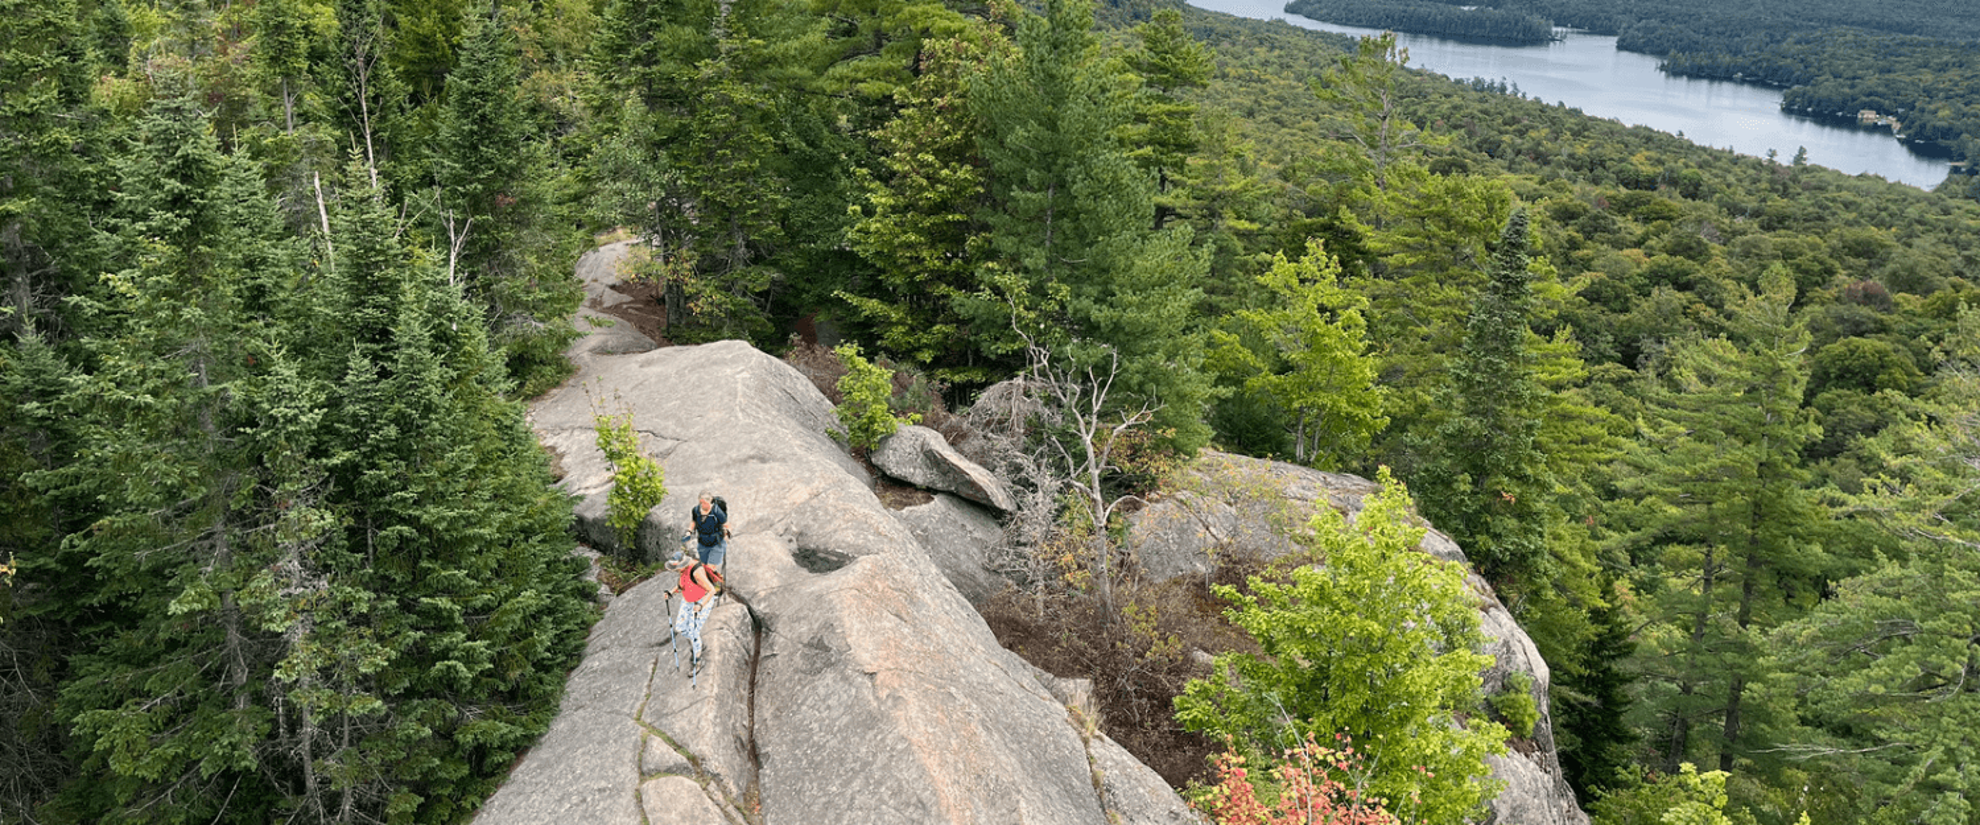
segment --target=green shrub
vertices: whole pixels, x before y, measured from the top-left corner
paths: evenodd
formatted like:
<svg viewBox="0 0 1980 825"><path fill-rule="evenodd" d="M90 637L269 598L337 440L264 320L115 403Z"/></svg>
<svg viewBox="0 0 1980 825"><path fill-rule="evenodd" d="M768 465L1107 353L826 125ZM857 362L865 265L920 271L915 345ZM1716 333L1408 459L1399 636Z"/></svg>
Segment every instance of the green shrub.
<svg viewBox="0 0 1980 825"><path fill-rule="evenodd" d="M636 547L638 529L649 511L663 501L667 493L664 483L664 469L640 450L630 411L621 416L597 414L594 419L597 432L597 444L614 467L613 486L608 496L609 511L608 524L618 536L623 546L630 548Z"/></svg>
<svg viewBox="0 0 1980 825"><path fill-rule="evenodd" d="M838 382L837 386L844 400L834 410L845 428L850 446L870 450L882 439L896 431L902 423L916 423L921 416L913 414L903 417L894 416L889 403L893 393L892 372L863 358L857 345L847 343L833 349L848 370Z"/></svg>
<svg viewBox="0 0 1980 825"><path fill-rule="evenodd" d="M1489 703L1493 711L1513 735L1520 738L1531 738L1533 731L1539 720L1539 711L1532 693L1533 680L1530 675L1523 673L1512 673L1507 677L1504 690L1490 697Z"/></svg>
<svg viewBox="0 0 1980 825"><path fill-rule="evenodd" d="M1458 822L1475 815L1502 785L1489 777L1485 756L1505 753L1505 728L1474 713L1484 699L1479 672L1492 660L1478 651L1483 643L1475 601L1460 566L1439 560L1417 549L1425 530L1414 524L1408 492L1384 467L1377 478L1384 489L1369 498L1351 526L1334 508L1322 507L1298 541L1325 560L1324 565L1295 567L1284 582L1252 577L1247 591L1221 585L1212 590L1231 604L1225 616L1257 642L1257 652L1235 651L1217 655L1211 677L1191 681L1174 703L1182 727L1230 740L1238 750L1257 756L1279 754L1308 740L1332 742L1338 733L1350 734L1373 768L1366 787L1382 800L1409 801L1407 817L1429 822Z"/></svg>

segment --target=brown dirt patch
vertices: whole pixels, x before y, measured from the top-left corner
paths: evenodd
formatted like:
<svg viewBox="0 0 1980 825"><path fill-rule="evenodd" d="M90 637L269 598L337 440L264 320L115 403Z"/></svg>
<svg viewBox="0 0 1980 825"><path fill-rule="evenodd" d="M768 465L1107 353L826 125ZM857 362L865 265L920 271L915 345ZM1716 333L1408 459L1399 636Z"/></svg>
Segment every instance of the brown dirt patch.
<svg viewBox="0 0 1980 825"><path fill-rule="evenodd" d="M1060 591L1044 596L1042 608L1037 598L1010 589L983 606L983 617L1002 645L1042 669L1059 676L1090 679L1101 714L1101 730L1164 778L1173 787L1181 788L1193 780L1208 781L1208 756L1223 749L1209 737L1184 730L1175 719L1173 701L1191 678L1209 675L1191 654L1198 649L1213 654L1235 649L1255 650L1255 644L1220 615L1225 605L1202 580L1176 579L1162 584L1131 580L1119 583L1115 594L1121 606L1134 608L1110 616L1097 598L1088 594ZM1218 580L1235 574L1219 570Z"/></svg>
<svg viewBox="0 0 1980 825"><path fill-rule="evenodd" d="M607 307L596 307L598 311L633 325L636 330L650 338L659 346L670 346L671 342L665 336L666 321L664 304L661 299L660 284L648 282L623 282L610 286L612 290L633 299Z"/></svg>

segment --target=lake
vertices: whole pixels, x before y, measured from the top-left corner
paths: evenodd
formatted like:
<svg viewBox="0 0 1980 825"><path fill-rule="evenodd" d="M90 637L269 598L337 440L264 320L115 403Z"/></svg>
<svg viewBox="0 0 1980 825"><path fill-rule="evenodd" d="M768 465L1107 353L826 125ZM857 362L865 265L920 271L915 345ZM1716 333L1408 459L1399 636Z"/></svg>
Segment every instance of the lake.
<svg viewBox="0 0 1980 825"><path fill-rule="evenodd" d="M1673 77L1658 71L1658 58L1615 49L1616 37L1567 32L1554 43L1529 46L1492 45L1399 33L1399 43L1409 51L1409 65L1459 79L1507 80L1526 96L1548 103L1561 103L1591 115L1675 133L1699 144L1761 157L1773 149L1785 164L1801 146L1807 149L1809 162L1853 174L1868 173L1922 188L1934 187L1948 175L1948 160L1912 153L1886 129L1855 127L1786 114L1780 110L1781 90L1730 82ZM1254 19L1280 19L1304 28L1360 36L1378 31L1318 22L1283 12L1284 0L1188 0L1196 7Z"/></svg>

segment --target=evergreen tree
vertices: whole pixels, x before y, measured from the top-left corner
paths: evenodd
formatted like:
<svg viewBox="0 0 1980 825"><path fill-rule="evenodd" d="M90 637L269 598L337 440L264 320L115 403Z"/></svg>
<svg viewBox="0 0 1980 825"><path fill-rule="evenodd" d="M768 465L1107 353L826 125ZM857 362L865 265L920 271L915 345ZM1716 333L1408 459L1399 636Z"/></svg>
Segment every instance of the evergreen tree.
<svg viewBox="0 0 1980 825"><path fill-rule="evenodd" d="M407 107L407 94L404 83L387 58L391 45L384 0L337 0L337 38L325 60L330 64L321 72L324 77L337 79L329 84L330 129L340 150L358 152L373 182L382 184L381 170L394 153L394 138Z"/></svg>
<svg viewBox="0 0 1980 825"><path fill-rule="evenodd" d="M86 641L70 661L75 673L61 692L60 712L75 737L80 771L55 807L67 817L142 822L255 821L271 792L258 760L273 719L265 678L275 647L245 593L254 574L266 564L253 537L274 518L257 485L257 460L242 436L254 420L250 397L258 377L254 348L266 319L251 312L249 303L267 300L264 282L285 264L267 223L242 220L242 211L273 212L260 193L258 168L224 157L185 88L160 97L139 124L137 143L119 162L120 197L111 248L122 268L108 279L109 291L87 306L117 333L90 341L93 370L74 385L68 406L82 417L82 449L75 462L49 477L64 493L96 502L91 528L67 535L58 564L89 573L55 580L75 589L62 594Z"/></svg>
<svg viewBox="0 0 1980 825"><path fill-rule="evenodd" d="M299 697L323 734L318 760L341 810L401 811L423 818L458 817L492 790L495 775L545 727L587 614L565 530L570 517L568 497L556 490L518 404L501 398L506 379L475 312L434 263L399 246L390 209L359 163L352 165L334 217L335 269L325 273L327 317L312 359L328 388L322 419L324 505L342 526L315 555L324 580L324 613L313 619L315 640L293 653L284 678L315 691Z"/></svg>
<svg viewBox="0 0 1980 825"><path fill-rule="evenodd" d="M1726 322L1732 337L1688 341L1676 348L1665 384L1653 391L1640 446L1627 460L1632 474L1618 479L1620 490L1640 500L1639 528L1626 542L1639 568L1639 588L1652 596L1638 661L1644 709L1657 715L1657 731L1645 744L1656 749L1667 772L1696 757L1695 727L1716 720L1721 730L1705 752L1717 752L1720 768L1729 771L1752 744L1743 717L1747 686L1758 679L1757 635L1796 614L1823 571L1823 553L1816 539L1826 514L1807 487L1808 473L1800 464L1800 451L1820 434L1801 402L1807 378L1807 330L1789 314L1795 292L1790 276L1778 267L1767 270L1758 295L1740 290Z"/></svg>
<svg viewBox="0 0 1980 825"><path fill-rule="evenodd" d="M978 270L979 289L963 303L972 337L990 358L1012 357L1025 339L1068 350L1075 359L1093 360L1103 348L1118 353L1123 366L1118 395L1122 403L1154 402L1162 405L1153 426L1171 432L1173 445L1189 451L1208 438L1202 419L1211 389L1199 366L1201 345L1190 319L1207 261L1192 245L1188 227L1153 233L1152 181L1130 161L1118 137L1127 120L1132 78L1113 70L1101 54L1086 0L1050 0L1043 16L1023 13L1017 22L1017 54L995 57L969 94L986 127L978 142L989 173L988 206L982 211L989 260ZM1082 338L1102 347L1074 346Z"/></svg>
<svg viewBox="0 0 1980 825"><path fill-rule="evenodd" d="M45 474L72 465L84 428L64 403L71 398L80 341L94 321L74 300L100 292L95 276L102 270L101 241L89 230L107 211L110 186L101 164L113 132L90 91L101 59L123 56L96 53L85 13L69 0L0 4L0 204L0 379L0 560L11 571L0 579L0 694L0 821L32 821L34 810L77 770L65 756L66 734L54 711L55 693L68 672L62 661L75 642L75 627L59 594L89 574L58 562L61 537L88 523L87 501L51 489Z"/></svg>
<svg viewBox="0 0 1980 825"><path fill-rule="evenodd" d="M91 59L79 11L71 0L36 2L13 0L0 4L0 88L7 89L5 106L0 106L0 238L0 308L0 324L10 343L35 324L43 335L65 340L69 334L63 299L90 291L95 266L90 232L79 231L106 207L102 193L110 189L94 164L104 155L104 115L91 99Z"/></svg>
<svg viewBox="0 0 1980 825"><path fill-rule="evenodd" d="M1528 219L1525 210L1516 210L1507 222L1489 264L1486 285L1475 300L1465 326L1465 337L1452 366L1446 407L1452 414L1436 431L1433 458L1417 483L1424 496L1426 517L1459 541L1482 575L1499 586L1511 583L1537 584L1551 580L1553 569L1546 542L1547 517L1555 484L1539 440L1545 390L1535 378L1535 357L1529 347L1529 319L1534 312L1528 250Z"/></svg>
<svg viewBox="0 0 1980 825"><path fill-rule="evenodd" d="M805 12L829 22L824 32L824 67L816 82L828 94L849 94L871 105L855 107L851 111L878 114L890 113L894 98L929 70L930 43L960 36L972 25L969 19L940 0L811 0ZM880 124L862 121L854 127L863 130Z"/></svg>
<svg viewBox="0 0 1980 825"><path fill-rule="evenodd" d="M1972 643L1980 620L1980 576L1971 560L1980 543L1980 511L1970 500L1980 481L1980 309L1964 308L1936 352L1940 360L1934 388L1908 404L1912 418L1871 438L1866 445L1883 468L1850 503L1852 511L1871 518L1903 542L1904 555L1883 560L1872 570L1836 584L1834 596L1768 637L1771 662L1780 670L1771 690L1796 701L1793 761L1783 768L1817 779L1834 820L1975 823L1980 817L1971 800L1980 797L1980 658Z"/></svg>
<svg viewBox="0 0 1980 825"><path fill-rule="evenodd" d="M793 64L803 65L808 23L778 0L751 0L716 7L713 3L616 3L609 7L595 62L605 70L625 69L622 77L602 83L618 115L594 160L598 176L626 181L615 187L617 214L640 229L651 251L646 275L663 282L670 338L690 340L718 337L762 338L768 335L767 294L783 277L771 259L783 243L789 196L790 114Z"/></svg>
<svg viewBox="0 0 1980 825"><path fill-rule="evenodd" d="M627 98L635 99L648 110L677 115L685 111L691 87L686 83L699 63L715 58L715 36L718 8L715 0L612 0L606 4L590 54L591 76L596 85L593 110L614 127L625 129L625 122L610 122Z"/></svg>
<svg viewBox="0 0 1980 825"><path fill-rule="evenodd" d="M1197 105L1183 96L1187 91L1204 87L1215 66L1212 51L1193 38L1182 25L1181 13L1175 9L1161 9L1135 30L1141 40L1141 48L1131 55L1133 68L1143 81L1135 102L1133 124L1127 143L1136 147L1128 154L1141 166L1156 175L1154 228L1159 229L1180 214L1194 211L1191 197L1185 191L1188 159L1197 152L1200 141L1196 121Z"/></svg>
<svg viewBox="0 0 1980 825"><path fill-rule="evenodd" d="M324 46L324 32L336 19L325 14L329 10L305 0L265 0L255 4L252 14L255 37L252 53L258 73L265 82L272 81L275 86L272 96L281 103L283 132L293 134L298 126L298 108L313 82L311 56Z"/></svg>
<svg viewBox="0 0 1980 825"><path fill-rule="evenodd" d="M873 332L880 348L951 382L986 382L995 378L979 358L958 306L976 286L975 273L982 260L985 230L977 213L985 196L987 182L976 140L984 125L966 99L969 80L1001 42L989 31L975 30L970 35L926 43L920 74L898 94L899 113L875 132L875 167L857 172L865 191L860 213L847 232L847 243L874 268L874 278L857 291L840 291L839 296Z"/></svg>
<svg viewBox="0 0 1980 825"><path fill-rule="evenodd" d="M461 284L472 301L481 307L492 343L504 353L510 375L528 395L561 380L568 368L561 349L576 334L568 322L582 296L564 253L574 246L550 228L546 179L551 175L543 149L533 138L519 94L519 58L516 45L499 8L491 3L471 14L458 65L447 79L447 96L440 113L435 161L439 227L449 245L449 279Z"/></svg>
<svg viewBox="0 0 1980 825"><path fill-rule="evenodd" d="M1595 634L1568 657L1547 656L1555 677L1550 694L1554 735L1564 774L1580 800L1593 800L1600 790L1617 786L1633 763L1631 747L1639 737L1627 721L1631 705L1629 673L1621 666L1636 650L1627 616L1614 605L1613 580L1606 589L1611 601L1596 602L1588 612L1588 620L1596 629Z"/></svg>

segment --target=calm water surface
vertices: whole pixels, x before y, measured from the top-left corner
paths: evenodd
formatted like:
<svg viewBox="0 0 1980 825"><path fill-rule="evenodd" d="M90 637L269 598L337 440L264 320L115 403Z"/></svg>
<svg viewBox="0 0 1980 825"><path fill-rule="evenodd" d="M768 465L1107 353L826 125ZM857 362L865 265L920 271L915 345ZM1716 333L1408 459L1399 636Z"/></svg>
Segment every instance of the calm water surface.
<svg viewBox="0 0 1980 825"><path fill-rule="evenodd" d="M1787 115L1780 111L1780 90L1729 82L1670 77L1658 71L1656 58L1617 50L1614 37L1569 33L1561 41L1535 46L1495 46L1407 34L1398 35L1400 44L1408 49L1410 65L1460 79L1477 77L1511 82L1527 97L1577 108L1588 114L1678 134L1694 142L1759 157L1774 149L1784 163L1805 146L1810 162L1852 174L1865 173L1927 189L1940 183L1948 172L1947 160L1914 154L1884 129L1856 128ZM1188 0L1197 7L1255 19L1282 19L1300 27L1360 36L1377 31L1317 22L1283 12L1284 0Z"/></svg>

